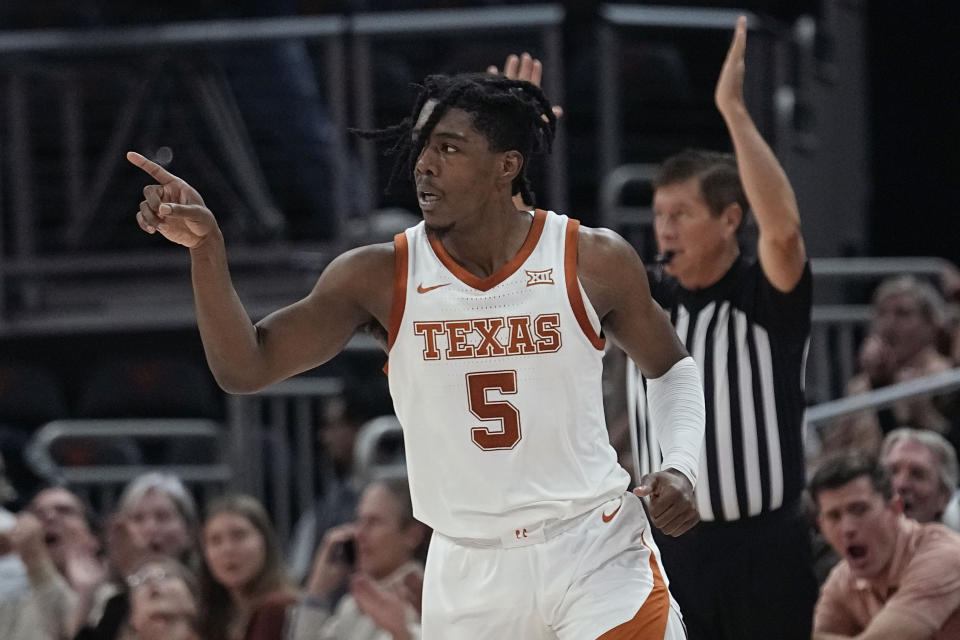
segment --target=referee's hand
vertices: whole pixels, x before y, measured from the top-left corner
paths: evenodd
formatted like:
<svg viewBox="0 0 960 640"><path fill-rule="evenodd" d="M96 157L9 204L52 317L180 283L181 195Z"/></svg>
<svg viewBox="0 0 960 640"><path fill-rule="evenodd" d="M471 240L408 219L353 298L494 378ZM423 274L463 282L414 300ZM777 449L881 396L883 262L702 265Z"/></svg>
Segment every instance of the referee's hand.
<svg viewBox="0 0 960 640"><path fill-rule="evenodd" d="M667 535L678 536L689 530L699 522L699 516L694 499L693 490L689 480L681 473L673 469L646 474L642 479L639 486L632 491L636 496L648 498L648 510L653 524Z"/></svg>

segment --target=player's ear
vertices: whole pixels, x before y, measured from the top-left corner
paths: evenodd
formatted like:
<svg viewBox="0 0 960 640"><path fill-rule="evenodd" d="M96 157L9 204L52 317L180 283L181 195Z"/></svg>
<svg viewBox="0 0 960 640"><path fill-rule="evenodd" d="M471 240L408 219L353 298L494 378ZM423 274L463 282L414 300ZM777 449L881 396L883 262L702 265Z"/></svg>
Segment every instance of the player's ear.
<svg viewBox="0 0 960 640"><path fill-rule="evenodd" d="M501 171L501 177L508 182L512 183L521 170L523 165L524 159L520 152L513 150L508 150L502 154L500 167Z"/></svg>

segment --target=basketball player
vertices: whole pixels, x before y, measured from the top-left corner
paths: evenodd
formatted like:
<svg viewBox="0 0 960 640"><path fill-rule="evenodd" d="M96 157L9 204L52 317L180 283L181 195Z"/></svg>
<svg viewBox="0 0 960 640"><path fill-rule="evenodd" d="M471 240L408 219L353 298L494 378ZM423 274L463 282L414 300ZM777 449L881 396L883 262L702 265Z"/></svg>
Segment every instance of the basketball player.
<svg viewBox="0 0 960 640"><path fill-rule="evenodd" d="M140 227L190 249L197 318L209 365L220 385L231 393L250 393L321 364L338 354L357 331L374 327L386 336L390 390L403 428L415 517L434 529L424 582L423 635L424 639L681 638L685 635L639 498L626 491L629 481L608 441L601 400L601 358L607 336L624 348L650 380L652 411L673 428L662 430L663 470L645 476L637 492L648 497L652 522L668 535L680 535L699 520L692 500L703 430L704 410L700 376L661 309L652 301L643 265L629 244L611 231L585 228L562 214L516 209L512 194L534 201L524 170L533 153L548 150L557 125L548 100L534 83L498 75L429 76L409 119L369 137L393 139L399 167L413 177L424 220L387 243L356 248L331 261L307 297L252 324L231 284L223 235L198 191L136 152L127 157L159 182L146 188L137 218Z"/></svg>

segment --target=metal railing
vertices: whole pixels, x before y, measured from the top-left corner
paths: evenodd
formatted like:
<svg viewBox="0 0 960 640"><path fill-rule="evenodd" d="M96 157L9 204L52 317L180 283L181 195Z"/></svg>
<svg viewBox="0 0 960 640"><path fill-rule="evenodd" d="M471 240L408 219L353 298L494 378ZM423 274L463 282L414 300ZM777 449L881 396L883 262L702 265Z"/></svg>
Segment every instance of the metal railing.
<svg viewBox="0 0 960 640"><path fill-rule="evenodd" d="M378 459L383 445L389 441L394 445L398 444L402 445L402 427L396 415L384 415L372 419L365 423L357 433L354 458L355 469L353 475L364 484L387 477L406 476L406 464L402 446L390 456L383 460Z"/></svg>
<svg viewBox="0 0 960 640"><path fill-rule="evenodd" d="M120 492L126 484L143 473L157 471L176 475L194 492L201 504L229 488L236 468L225 462L223 426L210 420L194 419L119 419L69 419L52 421L42 426L32 435L25 452L25 458L35 473L51 481L64 483L104 513L111 511ZM203 453L203 461L194 464L169 462L147 463L149 450L172 445L181 446L187 442L196 446L195 451ZM107 460L94 459L82 464L72 464L61 455L65 451L80 454L99 451Z"/></svg>
<svg viewBox="0 0 960 640"><path fill-rule="evenodd" d="M639 163L618 165L605 174L601 182L599 194L600 214L600 225L618 231L627 226L640 227L651 233L654 220L652 208L648 205L627 205L622 202L625 192L630 185L638 184L648 188L659 165L651 163Z"/></svg>
<svg viewBox="0 0 960 640"><path fill-rule="evenodd" d="M826 423L837 418L866 410L878 410L890 407L903 400L921 398L948 393L960 388L960 367L938 373L898 383L852 396L829 401L806 408L805 423L813 426Z"/></svg>
<svg viewBox="0 0 960 640"><path fill-rule="evenodd" d="M863 411L884 409L902 401L949 393L960 389L960 367L915 379L909 380L855 395L828 401L808 407L804 413L805 437L808 448L808 459L816 458L821 438L821 428L827 427L833 420Z"/></svg>
<svg viewBox="0 0 960 640"><path fill-rule="evenodd" d="M279 536L284 540L288 538L296 516L312 507L316 497L317 460L315 456L315 429L323 420L315 400L328 398L342 393L343 383L338 377L297 377L279 383L257 394L243 396L229 395L227 405L227 424L229 436L229 458L231 467L238 471L233 488L257 497L269 505Z"/></svg>

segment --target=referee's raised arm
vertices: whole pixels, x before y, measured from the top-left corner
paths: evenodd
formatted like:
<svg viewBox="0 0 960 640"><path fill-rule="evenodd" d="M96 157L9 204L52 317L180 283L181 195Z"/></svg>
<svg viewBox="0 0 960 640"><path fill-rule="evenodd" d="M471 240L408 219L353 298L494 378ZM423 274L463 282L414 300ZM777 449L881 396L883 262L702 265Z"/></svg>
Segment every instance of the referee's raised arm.
<svg viewBox="0 0 960 640"><path fill-rule="evenodd" d="M800 218L795 195L786 174L769 146L759 132L746 108L743 95L743 84L745 68L744 57L747 37L746 18L741 16L737 23L735 34L722 68L715 92L715 102L726 124L733 143L739 173L747 199L755 216L759 232L758 253L761 266L767 278L774 287L783 292L791 291L801 278L806 260L805 249L800 229Z"/></svg>

